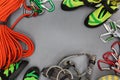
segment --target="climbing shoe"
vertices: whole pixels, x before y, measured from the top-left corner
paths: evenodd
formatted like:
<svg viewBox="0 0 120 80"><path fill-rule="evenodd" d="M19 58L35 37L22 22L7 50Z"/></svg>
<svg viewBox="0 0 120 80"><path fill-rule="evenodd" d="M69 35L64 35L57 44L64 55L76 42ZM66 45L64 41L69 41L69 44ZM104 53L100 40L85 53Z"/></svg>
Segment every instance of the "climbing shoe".
<svg viewBox="0 0 120 80"><path fill-rule="evenodd" d="M69 11L74 10L82 6L86 5L87 6L96 7L96 5L100 4L101 0L63 0L61 4L61 8L66 11Z"/></svg>
<svg viewBox="0 0 120 80"><path fill-rule="evenodd" d="M101 25L111 17L113 13L114 13L118 10L118 6L120 3L120 1L114 0L103 0L101 1L102 5L101 6L91 13L89 14L85 21L85 25L88 27L92 28L97 27Z"/></svg>
<svg viewBox="0 0 120 80"><path fill-rule="evenodd" d="M23 80L39 80L40 75L40 71L38 67L30 67L32 68L28 69L23 78Z"/></svg>
<svg viewBox="0 0 120 80"><path fill-rule="evenodd" d="M28 61L24 60L22 60L16 63L12 64L11 64L9 68L4 70L1 70L0 75L0 80L14 80L23 70L28 64Z"/></svg>

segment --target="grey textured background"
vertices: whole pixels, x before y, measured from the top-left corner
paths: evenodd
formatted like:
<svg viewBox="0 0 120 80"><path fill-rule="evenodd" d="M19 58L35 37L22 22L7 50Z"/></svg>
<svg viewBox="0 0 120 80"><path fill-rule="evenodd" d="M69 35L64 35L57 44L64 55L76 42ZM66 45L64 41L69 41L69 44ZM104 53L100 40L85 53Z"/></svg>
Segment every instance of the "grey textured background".
<svg viewBox="0 0 120 80"><path fill-rule="evenodd" d="M97 59L100 59L103 53L110 50L110 47L113 41L109 42L110 43L105 44L99 39L99 35L105 32L106 32L103 26L101 26L97 28L92 29L85 27L84 22L85 19L89 13L94 10L94 8L84 7L82 7L74 11L67 12L62 10L61 10L60 6L61 2L60 0L59 1L54 0L55 5L56 7L55 11L51 13L47 12L40 16L35 18L24 18L15 28L16 31L23 33L30 37L34 42L35 46L35 51L33 55L29 58L26 59L29 60L30 63L29 64L21 74L18 78L17 80L22 80L22 78L27 69L33 66L37 66L41 69L44 67L56 64L61 58L69 54L75 54L81 52L86 52L97 55ZM98 70L97 66L94 67L94 72L92 76L92 80L97 80L97 78L101 76L110 73L108 74L112 74L112 72L102 72ZM16 12L10 17L10 24L12 24L18 16L22 14L22 10L24 9L21 9ZM110 18L114 20L119 20L119 13L120 11L117 12ZM42 77L41 78L40 80L49 80Z"/></svg>

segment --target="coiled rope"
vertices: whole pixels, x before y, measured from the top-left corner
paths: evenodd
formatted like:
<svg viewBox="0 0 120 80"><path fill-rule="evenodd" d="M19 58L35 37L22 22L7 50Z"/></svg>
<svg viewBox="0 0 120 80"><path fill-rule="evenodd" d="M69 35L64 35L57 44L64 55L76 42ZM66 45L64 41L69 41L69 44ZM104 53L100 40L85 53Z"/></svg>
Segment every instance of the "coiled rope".
<svg viewBox="0 0 120 80"><path fill-rule="evenodd" d="M8 68L11 63L14 63L18 61L22 58L28 57L32 55L34 50L34 45L30 38L29 38L23 34L15 31L13 29L15 26L23 17L28 16L29 16L29 14L25 14L20 16L11 27L8 27L6 23L7 23L8 19L9 16L21 7L21 5L25 4L24 3L24 0L0 0L0 69L3 69ZM23 48L25 47L21 44L24 43L26 45L26 49Z"/></svg>

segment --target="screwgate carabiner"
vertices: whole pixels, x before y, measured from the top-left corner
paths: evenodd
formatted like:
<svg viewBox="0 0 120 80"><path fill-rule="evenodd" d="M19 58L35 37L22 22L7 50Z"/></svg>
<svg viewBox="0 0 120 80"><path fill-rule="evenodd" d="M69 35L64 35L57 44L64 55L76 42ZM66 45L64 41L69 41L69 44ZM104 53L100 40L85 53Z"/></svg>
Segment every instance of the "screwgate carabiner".
<svg viewBox="0 0 120 80"><path fill-rule="evenodd" d="M48 11L49 12L53 12L55 10L55 6L52 0L30 0L31 6L32 6L34 11L40 13L38 14L42 14L44 11L44 9ZM51 7L52 8L45 7L47 6L43 5L47 3L49 3Z"/></svg>

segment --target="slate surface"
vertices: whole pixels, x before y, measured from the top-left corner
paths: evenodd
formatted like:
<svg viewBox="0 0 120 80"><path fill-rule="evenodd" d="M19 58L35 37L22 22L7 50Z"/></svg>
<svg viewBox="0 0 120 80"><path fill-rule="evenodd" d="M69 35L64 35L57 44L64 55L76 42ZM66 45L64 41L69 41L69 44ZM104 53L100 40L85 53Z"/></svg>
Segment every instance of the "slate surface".
<svg viewBox="0 0 120 80"><path fill-rule="evenodd" d="M74 11L67 12L62 10L61 10L60 6L61 2L60 0L54 0L55 5L56 7L55 11L51 13L47 12L46 12L38 17L34 18L24 18L15 28L16 31L23 33L30 37L34 42L35 46L35 51L33 55L29 58L26 59L30 61L29 65L24 69L24 70L18 78L17 80L22 80L22 78L27 69L33 66L37 66L41 69L44 67L56 64L57 62L58 61L63 57L70 54L75 54L81 52L86 52L97 55L97 59L100 59L103 53L110 50L110 47L113 41L109 42L110 43L104 44L99 38L100 34L104 33L106 32L103 26L101 26L97 28L92 29L88 28L84 25L84 21L88 14L92 12L94 9L95 8L83 7L82 7ZM92 80L97 80L97 78L103 75L108 74L114 74L111 72L102 72L98 70L97 65L94 67L94 71L92 76ZM10 24L12 24L19 15L22 14L23 9L21 9L16 12L10 17ZM120 11L119 11L110 18L114 20L119 20L120 16L119 15ZM41 79L39 80L48 80L48 79L41 77ZM82 68L83 70L85 65L81 63L84 66L81 66L81 70ZM81 57L81 62L84 61L83 57L82 59Z"/></svg>

